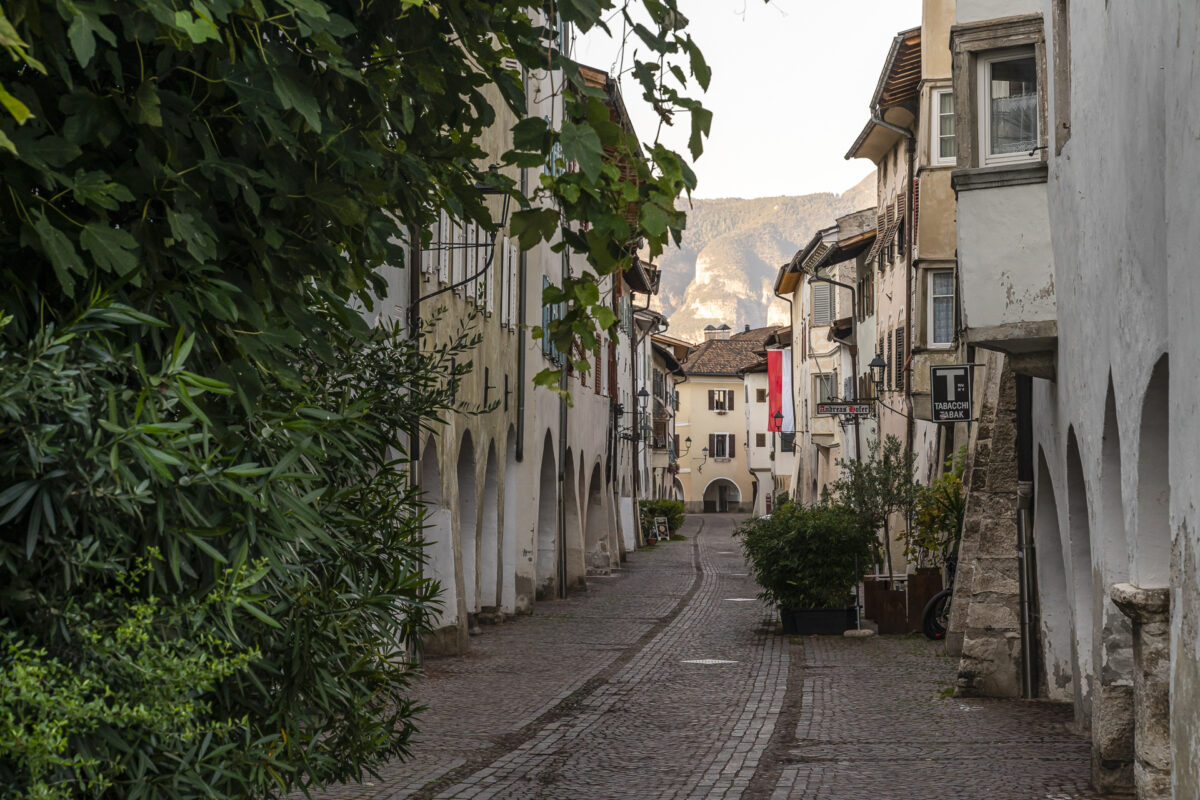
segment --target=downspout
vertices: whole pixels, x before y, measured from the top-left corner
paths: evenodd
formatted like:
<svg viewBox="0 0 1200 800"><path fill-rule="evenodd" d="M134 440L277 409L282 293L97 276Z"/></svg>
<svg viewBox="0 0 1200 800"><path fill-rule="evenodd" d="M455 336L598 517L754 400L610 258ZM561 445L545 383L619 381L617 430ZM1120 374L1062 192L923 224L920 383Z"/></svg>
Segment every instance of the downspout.
<svg viewBox="0 0 1200 800"><path fill-rule="evenodd" d="M567 397L568 385L567 362L570 358L570 353L562 354L562 360L560 367L559 390L559 463L558 480L560 489L558 493L558 549L559 553L558 566L560 577L558 591L558 597L563 598L567 597L566 512L566 491L565 493L567 439L568 413ZM569 258L568 249L563 247L560 284L564 286L569 275Z"/></svg>
<svg viewBox="0 0 1200 800"><path fill-rule="evenodd" d="M527 332L525 323L527 308L526 290L527 286L527 252L521 249L518 262L518 294L517 323L518 334L516 396L516 435L515 458L518 463L524 460L524 447L526 430L525 411L526 398L527 342ZM528 186L528 173L523 167L520 171L520 190L523 197L527 196Z"/></svg>

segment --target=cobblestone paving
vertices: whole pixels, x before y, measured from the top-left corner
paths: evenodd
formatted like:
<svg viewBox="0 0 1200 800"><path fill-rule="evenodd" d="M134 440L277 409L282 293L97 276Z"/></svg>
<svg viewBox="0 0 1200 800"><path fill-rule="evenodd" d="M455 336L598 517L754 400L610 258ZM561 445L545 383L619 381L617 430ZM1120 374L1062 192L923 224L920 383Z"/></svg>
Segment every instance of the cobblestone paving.
<svg viewBox="0 0 1200 800"><path fill-rule="evenodd" d="M889 637L854 641L831 637L786 638L772 634L774 615L759 602L732 532L733 516L691 516L683 532L688 538L634 554L614 577L589 579L589 592L539 606L535 616L485 628L466 657L430 660L417 692L427 707L410 760L388 765L377 780L330 789L326 798L453 800L500 798L527 800L635 798L751 800L931 798L1093 800L1086 790L1088 744L1068 731L1069 710L1045 704L946 699L940 692L952 683L955 665L927 640Z"/></svg>

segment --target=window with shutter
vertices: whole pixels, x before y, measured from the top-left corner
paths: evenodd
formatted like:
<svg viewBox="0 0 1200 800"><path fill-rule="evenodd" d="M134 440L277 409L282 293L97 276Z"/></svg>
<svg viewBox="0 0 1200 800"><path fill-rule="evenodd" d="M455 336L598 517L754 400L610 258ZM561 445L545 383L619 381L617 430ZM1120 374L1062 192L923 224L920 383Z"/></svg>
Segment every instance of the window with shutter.
<svg viewBox="0 0 1200 800"><path fill-rule="evenodd" d="M735 447L736 438L735 434L731 433L727 435L728 440L727 449L727 457L733 458L736 452Z"/></svg>
<svg viewBox="0 0 1200 800"><path fill-rule="evenodd" d="M756 402L760 403L764 403L768 401L766 389L758 388L760 389L756 389Z"/></svg>
<svg viewBox="0 0 1200 800"><path fill-rule="evenodd" d="M716 390L709 389L707 393L708 397L708 410L716 410Z"/></svg>
<svg viewBox="0 0 1200 800"><path fill-rule="evenodd" d="M598 348L594 360L595 367L594 386L594 391L598 396L602 391L602 373L601 348Z"/></svg>
<svg viewBox="0 0 1200 800"><path fill-rule="evenodd" d="M885 387L889 389L893 388L892 378L894 371L895 359L893 356L893 346L894 336L887 336L887 354L885 360L889 366L885 371Z"/></svg>
<svg viewBox="0 0 1200 800"><path fill-rule="evenodd" d="M831 289L830 284L818 283L810 286L812 298L812 325L817 326L826 326L830 324L832 316Z"/></svg>
<svg viewBox="0 0 1200 800"><path fill-rule="evenodd" d="M727 406L727 410L732 411L735 407L734 399L735 395L734 391L730 390L726 390Z"/></svg>
<svg viewBox="0 0 1200 800"><path fill-rule="evenodd" d="M444 284L449 282L449 277L451 245L453 241L453 230L448 212L442 211L439 217L437 248L437 269L439 282Z"/></svg>
<svg viewBox="0 0 1200 800"><path fill-rule="evenodd" d="M906 350L905 327L898 327L895 333L895 370L894 387L898 390L904 390Z"/></svg>
<svg viewBox="0 0 1200 800"><path fill-rule="evenodd" d="M680 447L680 443L679 434L676 433L672 435L674 453L673 451L673 457L677 457L681 452Z"/></svg>
<svg viewBox="0 0 1200 800"><path fill-rule="evenodd" d="M757 433L755 435L756 447L762 448L766 446L766 433Z"/></svg>
<svg viewBox="0 0 1200 800"><path fill-rule="evenodd" d="M708 444L709 456L715 458L716 454L717 444L716 446L717 434L709 434L709 440Z"/></svg>

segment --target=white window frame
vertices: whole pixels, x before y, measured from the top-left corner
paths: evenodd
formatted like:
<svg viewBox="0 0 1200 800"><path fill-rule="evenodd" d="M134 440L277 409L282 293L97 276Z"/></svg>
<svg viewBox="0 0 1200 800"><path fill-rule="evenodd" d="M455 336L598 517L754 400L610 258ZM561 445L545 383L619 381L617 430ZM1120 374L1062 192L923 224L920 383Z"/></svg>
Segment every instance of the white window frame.
<svg viewBox="0 0 1200 800"><path fill-rule="evenodd" d="M949 349L954 347L953 323L957 285L955 280L950 296L951 300L952 332L950 342L938 342L934 340L935 323L934 316L935 300L934 289L934 276L940 274L948 274L954 279L954 271L950 269L937 269L928 271L926 282L927 312L927 349ZM942 298L948 295L937 295Z"/></svg>
<svg viewBox="0 0 1200 800"><path fill-rule="evenodd" d="M727 432L716 432L714 435L714 445L719 441L723 443L724 455L709 454L715 460L731 460L735 457L730 446L730 438L731 434Z"/></svg>
<svg viewBox="0 0 1200 800"><path fill-rule="evenodd" d="M814 412L817 405L823 402L827 403L832 402L837 396L838 389L836 372L830 372L826 373L816 373L812 374L813 384ZM819 387L823 384L827 385L831 390L827 394L826 400L822 401L820 397L821 392Z"/></svg>
<svg viewBox="0 0 1200 800"><path fill-rule="evenodd" d="M933 89L931 93L931 120L930 163L935 166L954 166L957 162L957 146L958 128L953 105L953 89L949 87ZM941 150L940 144L943 138L940 127L941 117L941 97L947 95L951 97L952 102L950 115L955 124L953 136L955 140L954 154L946 157L940 156Z"/></svg>
<svg viewBox="0 0 1200 800"><path fill-rule="evenodd" d="M1037 50L1033 47L1019 47L992 52L978 57L977 64L978 93L977 102L979 120L980 166L990 166L1028 162L1040 160L1042 150L1036 148L1032 154L1024 151L1006 154L991 154L990 118L991 114L990 91L990 80L991 66L996 63L1027 58L1033 58L1036 72L1037 62ZM1039 75L1035 105L1035 143L1040 147L1043 134L1041 116L1041 99L1045 90Z"/></svg>

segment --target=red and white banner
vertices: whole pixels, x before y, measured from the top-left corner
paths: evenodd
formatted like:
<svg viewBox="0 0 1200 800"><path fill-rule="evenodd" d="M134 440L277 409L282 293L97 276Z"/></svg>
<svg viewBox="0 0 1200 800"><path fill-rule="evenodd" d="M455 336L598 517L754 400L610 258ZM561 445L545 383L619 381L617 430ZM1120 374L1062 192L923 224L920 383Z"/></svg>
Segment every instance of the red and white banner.
<svg viewBox="0 0 1200 800"><path fill-rule="evenodd" d="M772 432L794 433L795 426L792 363L792 353L790 349L772 349L767 351L768 379L769 384L768 395L768 430ZM782 412L782 420L777 424L775 415Z"/></svg>

